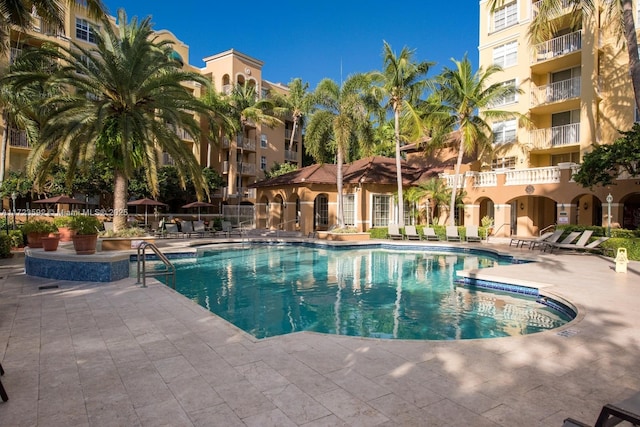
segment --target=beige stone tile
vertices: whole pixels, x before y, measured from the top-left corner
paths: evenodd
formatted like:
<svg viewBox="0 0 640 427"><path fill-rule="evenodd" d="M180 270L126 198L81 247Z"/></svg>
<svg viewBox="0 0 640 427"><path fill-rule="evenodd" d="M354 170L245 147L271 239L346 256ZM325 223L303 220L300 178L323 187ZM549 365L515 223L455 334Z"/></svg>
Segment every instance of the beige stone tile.
<svg viewBox="0 0 640 427"><path fill-rule="evenodd" d="M247 417L242 420L249 427L295 427L298 425L287 417L281 410L276 408L276 409Z"/></svg>
<svg viewBox="0 0 640 427"><path fill-rule="evenodd" d="M344 390L339 389L322 394L315 398L338 417L349 425L370 426L381 424L389 420L389 418L363 401L356 398Z"/></svg>
<svg viewBox="0 0 640 427"><path fill-rule="evenodd" d="M169 427L192 426L192 422L176 400L170 398L169 400L156 402L136 408L136 412L143 426L150 426L159 427L164 426Z"/></svg>
<svg viewBox="0 0 640 427"><path fill-rule="evenodd" d="M317 401L294 385L288 385L286 386L274 388L265 392L266 396L281 410L291 419L297 423L301 424L318 419L323 418L331 414L329 410L323 406Z"/></svg>
<svg viewBox="0 0 640 427"><path fill-rule="evenodd" d="M389 393L390 391L384 387L361 375L357 372L351 369L343 369L326 374L326 377L332 381L343 389L365 401L371 400Z"/></svg>
<svg viewBox="0 0 640 427"><path fill-rule="evenodd" d="M262 361L258 362L252 363L235 367L235 369L259 391L263 392L263 391L288 385L290 381L275 370Z"/></svg>
<svg viewBox="0 0 640 427"><path fill-rule="evenodd" d="M168 384L169 388L182 407L187 413L191 413L211 407L216 406L224 402L215 390L199 376L191 377L177 377Z"/></svg>
<svg viewBox="0 0 640 427"><path fill-rule="evenodd" d="M242 419L275 409L275 405L262 393L257 390L246 380L242 380L234 383L227 383L213 387L240 419Z"/></svg>
<svg viewBox="0 0 640 427"><path fill-rule="evenodd" d="M226 427L245 427L246 425L242 421L227 404L220 404L215 406L206 408L202 410L191 412L190 417L195 427L225 426Z"/></svg>

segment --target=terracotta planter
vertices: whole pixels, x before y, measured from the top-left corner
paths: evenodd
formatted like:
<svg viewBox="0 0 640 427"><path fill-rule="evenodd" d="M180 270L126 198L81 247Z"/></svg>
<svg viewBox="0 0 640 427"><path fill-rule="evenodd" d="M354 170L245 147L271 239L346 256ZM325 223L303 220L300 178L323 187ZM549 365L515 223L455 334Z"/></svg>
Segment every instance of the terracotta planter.
<svg viewBox="0 0 640 427"><path fill-rule="evenodd" d="M60 237L60 241L64 242L68 242L72 241L72 236L76 234L75 230L73 230L67 227L59 227L58 230Z"/></svg>
<svg viewBox="0 0 640 427"><path fill-rule="evenodd" d="M150 243L154 243L156 239L144 237L134 237L132 238L101 238L101 245L102 251L129 250L133 249L137 249L140 243L144 241Z"/></svg>
<svg viewBox="0 0 640 427"><path fill-rule="evenodd" d="M57 250L60 239L59 237L53 236L49 236L47 237L42 237L41 240L44 251L55 251Z"/></svg>
<svg viewBox="0 0 640 427"><path fill-rule="evenodd" d="M27 243L30 248L42 248L42 238L47 236L48 238L49 234L48 232L42 233L37 233L33 232L27 234Z"/></svg>
<svg viewBox="0 0 640 427"><path fill-rule="evenodd" d="M72 237L73 244L77 254L82 255L94 254L96 250L97 240L97 234L89 235L79 235L77 234Z"/></svg>

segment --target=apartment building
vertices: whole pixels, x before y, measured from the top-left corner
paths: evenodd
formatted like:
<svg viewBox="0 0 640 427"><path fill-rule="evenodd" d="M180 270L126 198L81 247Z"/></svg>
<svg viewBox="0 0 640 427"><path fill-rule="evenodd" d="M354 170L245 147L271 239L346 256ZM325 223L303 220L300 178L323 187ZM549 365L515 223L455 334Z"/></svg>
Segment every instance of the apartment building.
<svg viewBox="0 0 640 427"><path fill-rule="evenodd" d="M275 163L282 164L286 162L302 166L302 135L298 129L292 139L293 123L290 118L283 118L283 124L272 128L264 124L249 121L244 130L240 130L233 138L222 136L219 145L207 143L200 157L202 164L213 168L222 174L226 183L220 192L215 195L216 200L225 205L243 205L254 206L256 202L256 191L250 185L265 178L265 171L269 170ZM271 93L287 94L288 88L280 83L272 83L262 78L263 62L236 50L232 49L204 58L205 65L201 72L211 80L213 88L220 93L230 94L235 85L248 85L253 87L257 98L269 97ZM243 217L249 217L251 212L247 212Z"/></svg>
<svg viewBox="0 0 640 427"><path fill-rule="evenodd" d="M460 185L467 191L467 203L459 223L478 224L483 216L494 217L497 235L534 235L554 224L606 225L610 223L636 229L640 223L640 181L621 175L614 187L589 190L577 185L572 179L584 154L590 151L593 145L611 143L619 136L618 130L629 130L637 116L628 69L628 56L623 41L618 39L611 22L607 21L602 7L605 0L595 2L595 13L584 16L580 25L571 28L570 7L560 10L554 17L558 30L546 42L531 44L528 35L529 26L538 12L539 2L524 0L508 1L492 13L485 0L480 2L479 66L485 68L492 64L499 64L505 70L496 76L504 84L522 88L522 93L501 102L496 108L517 112L527 117L527 121L513 119L491 123L496 141L492 156L469 164ZM453 170L442 176L453 185Z"/></svg>
<svg viewBox="0 0 640 427"><path fill-rule="evenodd" d="M299 129L291 141L293 122L285 118L282 125L272 128L256 123L248 123L244 134L239 133L232 138L223 137L218 145L208 139L207 129L204 125L199 145L182 129L176 127L175 131L190 148L202 165L213 168L225 178L225 184L222 190L213 195L215 205L221 209L226 204L242 204L252 206L255 202L255 190L249 189L249 185L265 177L264 171L270 169L276 162L280 164L287 162L302 165L302 138ZM265 97L271 92L285 94L288 90L287 86L262 79L263 62L233 49L205 58L205 68L200 68L190 64L189 47L168 30L159 30L155 33L159 40L169 40L173 45L173 58L186 69L204 74L211 79L214 89L223 93L229 93L234 85L248 83L255 86L257 97ZM66 9L64 33L40 24L39 18L34 15L35 24L33 29L25 32L15 30L11 32L11 49L6 58L0 60L0 64L9 64L28 46L38 46L50 41L69 46L74 42L90 47L95 41L95 33L99 28L81 8ZM7 132L7 143L2 181L9 171L24 169L31 148L24 132L10 122L6 123L0 117L0 127ZM169 154L158 151L158 155L163 165L172 165L174 161ZM197 96L203 95L203 88L196 82L186 87ZM24 207L27 200L17 199L17 207ZM91 200L92 204L98 204L99 200ZM115 17L111 21L115 26Z"/></svg>

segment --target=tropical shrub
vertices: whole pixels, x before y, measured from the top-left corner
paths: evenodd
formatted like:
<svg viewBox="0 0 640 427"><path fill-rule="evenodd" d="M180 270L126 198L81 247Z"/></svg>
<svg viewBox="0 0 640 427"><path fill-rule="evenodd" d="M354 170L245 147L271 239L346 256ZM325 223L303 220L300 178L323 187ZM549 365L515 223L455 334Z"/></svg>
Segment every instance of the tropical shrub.
<svg viewBox="0 0 640 427"><path fill-rule="evenodd" d="M98 218L94 216L88 215L75 215L71 216L71 220L69 224L69 228L76 231L76 234L81 235L87 235L98 234L99 230L102 228L102 224Z"/></svg>
<svg viewBox="0 0 640 427"><path fill-rule="evenodd" d="M22 232L25 234L36 233L40 233L42 234L56 232L57 228L52 222L45 220L35 219L37 220L31 220L27 222L22 225Z"/></svg>
<svg viewBox="0 0 640 427"><path fill-rule="evenodd" d="M0 258L7 258L11 256L11 249L12 245L11 240L11 235L4 234L0 234Z"/></svg>

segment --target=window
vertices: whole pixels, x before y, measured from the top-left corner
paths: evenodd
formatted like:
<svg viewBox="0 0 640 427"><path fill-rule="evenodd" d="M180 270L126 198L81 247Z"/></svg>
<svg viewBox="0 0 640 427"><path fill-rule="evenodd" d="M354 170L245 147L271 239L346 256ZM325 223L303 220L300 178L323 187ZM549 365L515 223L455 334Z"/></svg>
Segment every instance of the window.
<svg viewBox="0 0 640 427"><path fill-rule="evenodd" d="M391 196L387 195L374 195L372 209L373 207L373 221L372 226L385 227L390 223L390 216Z"/></svg>
<svg viewBox="0 0 640 427"><path fill-rule="evenodd" d="M514 92L508 95L502 97L495 102L494 106L499 106L514 103L517 101L517 93L515 90ZM515 88L517 87L516 80L517 79L512 79L502 83L503 86L510 86Z"/></svg>
<svg viewBox="0 0 640 427"><path fill-rule="evenodd" d="M576 163L576 164L580 162L580 152L570 152L570 153L551 155L551 162L552 166L556 166L560 163Z"/></svg>
<svg viewBox="0 0 640 427"><path fill-rule="evenodd" d="M492 170L499 169L515 169L516 165L517 157L513 156L513 157L494 158L492 161L491 166Z"/></svg>
<svg viewBox="0 0 640 427"><path fill-rule="evenodd" d="M497 47L493 51L493 63L503 68L506 68L510 66L516 65L517 61L517 56L518 50L517 46L517 41L513 41Z"/></svg>
<svg viewBox="0 0 640 427"><path fill-rule="evenodd" d="M266 156L261 156L260 162L260 166L261 170L266 170L267 168L267 161Z"/></svg>
<svg viewBox="0 0 640 427"><path fill-rule="evenodd" d="M355 199L354 194L345 194L342 199L343 203L343 211L344 221L345 225L350 226L355 226Z"/></svg>
<svg viewBox="0 0 640 427"><path fill-rule="evenodd" d="M83 40L92 43L96 43L95 30L94 26L86 20L80 18L76 18L76 39Z"/></svg>
<svg viewBox="0 0 640 427"><path fill-rule="evenodd" d="M315 222L316 227L321 226L319 227L324 227L328 226L329 221L328 208L328 197L325 195L320 195L316 197L315 206Z"/></svg>
<svg viewBox="0 0 640 427"><path fill-rule="evenodd" d="M510 120L499 122L494 123L492 127L493 132L494 136L494 144L497 145L515 141L516 137L517 123L515 119Z"/></svg>
<svg viewBox="0 0 640 427"><path fill-rule="evenodd" d="M493 21L493 30L498 31L513 25L517 23L517 3L513 2L505 5L494 12Z"/></svg>
<svg viewBox="0 0 640 427"><path fill-rule="evenodd" d="M267 135L265 134L261 134L261 148L267 148L268 146L268 142Z"/></svg>

